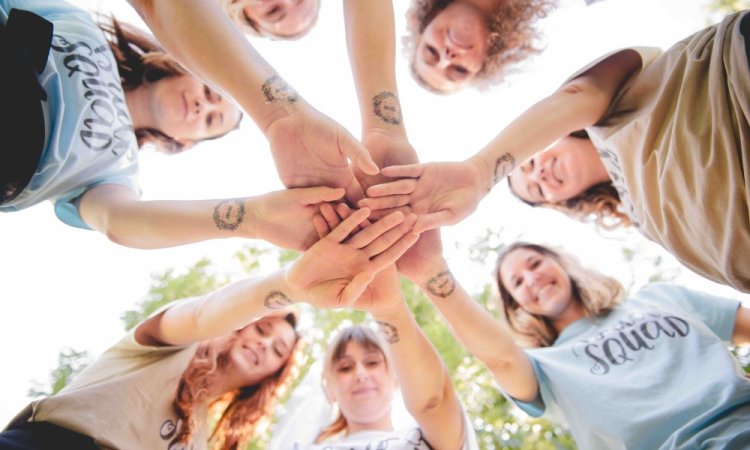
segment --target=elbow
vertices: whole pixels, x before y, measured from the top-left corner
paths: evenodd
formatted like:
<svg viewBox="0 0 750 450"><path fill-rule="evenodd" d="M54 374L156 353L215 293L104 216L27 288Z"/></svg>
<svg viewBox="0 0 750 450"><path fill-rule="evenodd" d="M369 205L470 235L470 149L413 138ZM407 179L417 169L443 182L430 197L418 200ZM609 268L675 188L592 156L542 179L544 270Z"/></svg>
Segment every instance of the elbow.
<svg viewBox="0 0 750 450"><path fill-rule="evenodd" d="M600 121L608 109L611 103L611 97L605 92L600 89L593 83L581 78L570 81L562 86L554 95L560 97L562 102L569 103L576 106L571 113L572 117L576 117L575 129L581 129L593 125Z"/></svg>

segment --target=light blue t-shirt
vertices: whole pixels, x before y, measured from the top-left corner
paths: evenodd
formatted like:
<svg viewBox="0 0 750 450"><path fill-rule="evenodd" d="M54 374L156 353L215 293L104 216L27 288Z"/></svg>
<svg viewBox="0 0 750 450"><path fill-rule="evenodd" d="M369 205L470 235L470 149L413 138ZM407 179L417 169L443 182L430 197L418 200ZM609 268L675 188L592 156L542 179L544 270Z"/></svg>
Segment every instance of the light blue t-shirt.
<svg viewBox="0 0 750 450"><path fill-rule="evenodd" d="M725 345L732 337L739 302L664 283L649 284L605 317L595 319L583 318L566 327L552 347L527 350L539 382L541 398L537 403L515 402L535 418L545 413L553 420L567 424L581 449L709 449L750 448L750 382Z"/></svg>
<svg viewBox="0 0 750 450"><path fill-rule="evenodd" d="M50 199L55 203L55 214L64 222L75 227L90 228L81 220L76 203L79 196L92 187L102 184L124 185L140 195L137 179L138 170L137 155L138 148L115 61L103 34L87 12L60 0L0 0L0 20L6 24L9 11L13 8L24 9L35 13L54 23L54 33L50 55L40 81L47 94L47 101L43 103L46 135L45 146L39 165L28 186L13 200L0 206L0 211L7 212L16 211Z"/></svg>

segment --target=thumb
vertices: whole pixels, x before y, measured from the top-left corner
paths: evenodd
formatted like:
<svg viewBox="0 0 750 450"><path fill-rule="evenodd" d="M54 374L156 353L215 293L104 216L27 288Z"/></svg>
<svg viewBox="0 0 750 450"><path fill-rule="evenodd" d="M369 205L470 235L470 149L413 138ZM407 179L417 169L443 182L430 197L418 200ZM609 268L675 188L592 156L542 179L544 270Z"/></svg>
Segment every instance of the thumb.
<svg viewBox="0 0 750 450"><path fill-rule="evenodd" d="M343 152L358 168L368 175L377 175L380 171L377 165L373 160L369 152L366 147L349 134L345 132L341 137L340 147Z"/></svg>
<svg viewBox="0 0 750 450"><path fill-rule="evenodd" d="M363 272L355 276L349 284L345 287L340 295L341 306L350 306L362 295L369 284L374 278L374 274L369 272Z"/></svg>
<svg viewBox="0 0 750 450"><path fill-rule="evenodd" d="M433 213L420 216L415 225L413 231L416 234L437 228L443 225L453 225L454 214L451 211L446 209Z"/></svg>
<svg viewBox="0 0 750 450"><path fill-rule="evenodd" d="M301 197L300 199L301 203L308 205L324 202L329 202L341 199L345 193L345 188L332 188L324 186L318 186L320 187L315 187L300 189Z"/></svg>

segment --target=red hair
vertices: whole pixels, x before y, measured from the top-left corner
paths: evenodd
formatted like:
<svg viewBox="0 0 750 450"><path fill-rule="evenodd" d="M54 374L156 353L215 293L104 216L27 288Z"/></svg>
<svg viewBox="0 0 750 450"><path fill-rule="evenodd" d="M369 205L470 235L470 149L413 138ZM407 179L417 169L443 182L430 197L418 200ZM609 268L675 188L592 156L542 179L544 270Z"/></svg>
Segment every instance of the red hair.
<svg viewBox="0 0 750 450"><path fill-rule="evenodd" d="M278 400L289 388L299 367L299 357L301 353L302 341L298 338L286 363L275 373L271 375L258 384L228 392L216 399L209 401L208 397L211 387L220 375L220 370L227 366L229 350L237 339L237 332L230 335L201 343L181 378L173 404L174 411L183 425L172 443L185 443L190 441L200 418L194 416L195 409L200 405L208 402L208 417L203 420L216 421L209 438L210 448L214 450L236 450L253 438L265 420L271 417ZM291 314L283 318L294 327L297 319Z"/></svg>

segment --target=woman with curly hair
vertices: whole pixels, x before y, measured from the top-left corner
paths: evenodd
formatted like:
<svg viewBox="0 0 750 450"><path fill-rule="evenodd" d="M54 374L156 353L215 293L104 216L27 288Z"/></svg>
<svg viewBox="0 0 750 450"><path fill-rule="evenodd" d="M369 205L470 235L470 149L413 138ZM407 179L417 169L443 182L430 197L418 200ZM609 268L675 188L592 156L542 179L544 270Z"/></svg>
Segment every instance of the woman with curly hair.
<svg viewBox="0 0 750 450"><path fill-rule="evenodd" d="M287 310L293 302L302 300L321 309L373 303L373 293L368 287L378 272L392 265L418 238L410 232L416 217L406 218L400 212L394 213L367 227L366 231L357 231L370 214L368 210L359 210L337 226L289 266L266 275L240 280L214 292L168 304L134 327L123 339L108 350L59 393L34 402L22 412L0 436L0 448L11 449L189 449L237 450L242 448L269 416L277 399L289 385L300 344L295 330L297 315Z"/></svg>
<svg viewBox="0 0 750 450"><path fill-rule="evenodd" d="M674 255L681 263L702 276L744 292L750 292L750 160L750 75L748 68L750 17L746 11L732 15L678 42L666 51L657 48L637 47L618 50L599 58L569 78L560 88L525 111L474 156L460 163L440 163L384 168L382 175L408 178L369 189L367 195L387 197L363 201L360 205L378 209L409 204L421 216L416 228L421 231L457 222L471 213L489 190L507 175L513 191L526 202L565 211L576 218L593 219L605 227L634 225L642 234Z"/></svg>
<svg viewBox="0 0 750 450"><path fill-rule="evenodd" d="M617 280L582 265L572 255L540 245L517 241L503 248L498 257L495 275L505 320L499 322L456 282L442 254L439 240L421 253L422 263L406 275L419 285L447 322L454 335L485 365L507 397L532 417L544 416L567 425L580 449L626 448L651 449L695 448L743 448L750 438L747 422L750 417L750 382L727 347L729 341L735 344L750 344L750 310L735 301L665 283L650 283L626 299L625 289Z"/></svg>
<svg viewBox="0 0 750 450"><path fill-rule="evenodd" d="M535 28L536 20L547 15L555 6L554 0L413 0L407 15L407 26L410 34L404 40L413 76L421 86L435 93L453 93L467 86L485 86L499 82L507 73L510 66L525 59L539 51L534 41L538 37Z"/></svg>

